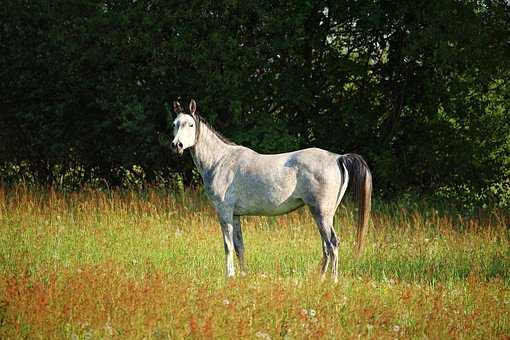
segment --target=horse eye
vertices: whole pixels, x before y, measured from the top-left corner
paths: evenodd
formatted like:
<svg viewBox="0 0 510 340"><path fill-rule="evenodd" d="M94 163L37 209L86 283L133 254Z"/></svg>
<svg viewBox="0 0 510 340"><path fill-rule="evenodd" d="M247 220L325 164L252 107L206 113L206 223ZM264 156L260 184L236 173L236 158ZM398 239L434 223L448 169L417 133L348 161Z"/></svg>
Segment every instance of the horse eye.
<svg viewBox="0 0 510 340"><path fill-rule="evenodd" d="M188 126L193 127L193 123L189 123L191 124Z"/></svg>

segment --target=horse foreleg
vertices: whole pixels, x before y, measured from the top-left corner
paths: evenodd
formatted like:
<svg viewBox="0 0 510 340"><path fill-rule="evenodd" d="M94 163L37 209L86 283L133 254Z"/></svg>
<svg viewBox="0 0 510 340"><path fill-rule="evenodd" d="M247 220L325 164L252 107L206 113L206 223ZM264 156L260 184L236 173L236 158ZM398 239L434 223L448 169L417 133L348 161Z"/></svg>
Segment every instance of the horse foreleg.
<svg viewBox="0 0 510 340"><path fill-rule="evenodd" d="M234 251L234 225L232 216L227 216L219 215L222 232L225 252L226 258L226 277L233 277L235 274L233 255Z"/></svg>
<svg viewBox="0 0 510 340"><path fill-rule="evenodd" d="M234 216L233 221L234 233L233 237L234 247L239 263L241 274L241 275L245 275L244 251L243 237L240 220L240 216Z"/></svg>

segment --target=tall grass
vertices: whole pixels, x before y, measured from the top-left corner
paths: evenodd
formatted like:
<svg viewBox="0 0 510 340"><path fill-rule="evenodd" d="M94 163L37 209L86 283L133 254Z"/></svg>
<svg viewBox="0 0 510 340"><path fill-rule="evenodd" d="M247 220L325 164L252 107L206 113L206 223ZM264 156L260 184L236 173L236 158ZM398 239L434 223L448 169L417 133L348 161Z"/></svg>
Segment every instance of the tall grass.
<svg viewBox="0 0 510 340"><path fill-rule="evenodd" d="M307 337L341 338L362 336L375 338L421 337L506 338L510 333L510 248L504 215L499 213L483 219L472 219L441 213L431 208L408 208L376 202L364 256L357 258L353 256L354 234L353 210L349 204L340 207L334 224L341 239L340 262L340 282L334 286L330 280L319 282L317 272L321 253L320 240L312 219L306 209L278 217L254 217L242 219L249 275L226 281L224 277L224 253L218 224L213 210L200 192L170 193L152 188L142 192L85 190L79 193L63 194L50 189L28 188L21 185L10 189L0 188L0 338L107 337L155 338L220 337L300 338Z"/></svg>

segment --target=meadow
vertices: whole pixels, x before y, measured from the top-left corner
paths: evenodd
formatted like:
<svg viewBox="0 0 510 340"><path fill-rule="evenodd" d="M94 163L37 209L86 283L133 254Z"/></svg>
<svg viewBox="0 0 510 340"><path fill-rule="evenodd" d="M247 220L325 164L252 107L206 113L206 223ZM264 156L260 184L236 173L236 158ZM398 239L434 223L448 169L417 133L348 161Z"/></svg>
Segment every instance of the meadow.
<svg viewBox="0 0 510 340"><path fill-rule="evenodd" d="M478 218L469 218L418 204L413 207L375 201L365 252L360 258L354 257L354 214L349 203L338 208L335 225L341 240L338 284L318 279L318 266L321 255L320 239L309 213L304 209L279 217L251 217L242 219L248 271L246 276L228 280L224 276L224 251L218 223L213 210L202 193L193 191L172 193L154 188L142 192L113 190L103 191L93 189L64 194L50 189L31 188L21 185L7 189L0 187L0 338L152 338L156 339L209 338L297 339L306 338L510 338L510 247L507 215L496 213Z"/></svg>

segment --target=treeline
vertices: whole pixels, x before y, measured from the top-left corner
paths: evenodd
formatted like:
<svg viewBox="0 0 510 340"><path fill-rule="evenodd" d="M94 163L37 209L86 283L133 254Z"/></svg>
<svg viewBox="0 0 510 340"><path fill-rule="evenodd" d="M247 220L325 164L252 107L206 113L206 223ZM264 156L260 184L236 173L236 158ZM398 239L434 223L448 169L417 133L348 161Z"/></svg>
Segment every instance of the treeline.
<svg viewBox="0 0 510 340"><path fill-rule="evenodd" d="M345 1L179 1L11 0L3 4L0 14L0 174L4 183L20 180L54 184L73 190L86 183L121 185L127 181L166 183L180 173L187 184L193 180L191 158L176 159L167 147L172 100L195 98L203 115L230 139L261 152L282 152L315 145L338 153L357 152L366 158L373 169L376 193L390 198L405 194L423 194L463 201L473 205L510 206L510 6L505 0L467 1L403 1L399 0Z"/></svg>

